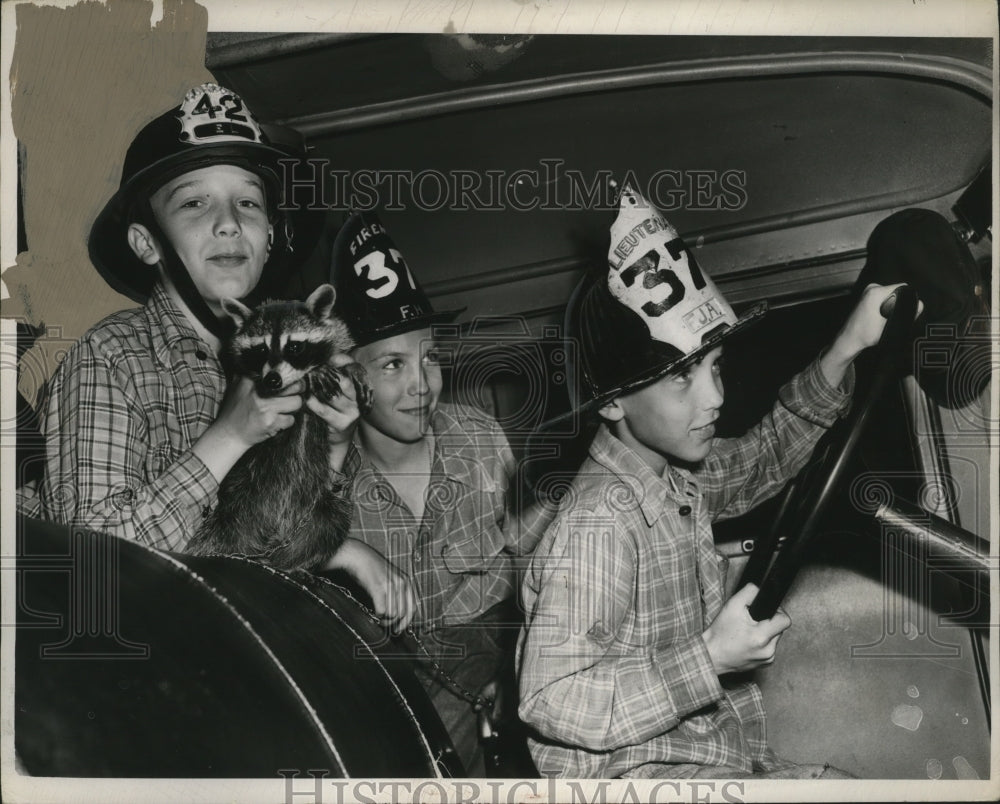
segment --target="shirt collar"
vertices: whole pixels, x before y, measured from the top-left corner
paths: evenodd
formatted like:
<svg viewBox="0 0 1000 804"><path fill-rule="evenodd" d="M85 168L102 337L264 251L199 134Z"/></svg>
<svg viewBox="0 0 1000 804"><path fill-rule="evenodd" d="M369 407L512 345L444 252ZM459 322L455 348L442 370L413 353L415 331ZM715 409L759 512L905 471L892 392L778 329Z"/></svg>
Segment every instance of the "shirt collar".
<svg viewBox="0 0 1000 804"><path fill-rule="evenodd" d="M435 462L439 465L444 476L470 488L492 492L497 491L495 477L483 467L483 457L495 454L498 446L495 438L482 438L490 434L471 416L463 416L464 408L446 404L439 404L432 419L432 429L435 435Z"/></svg>
<svg viewBox="0 0 1000 804"><path fill-rule="evenodd" d="M612 434L606 424L601 423L588 451L592 459L614 473L630 490L648 525L652 525L662 515L668 499L680 499L694 482L691 473L685 469L673 467L668 461L661 476L657 474L637 454Z"/></svg>
<svg viewBox="0 0 1000 804"><path fill-rule="evenodd" d="M166 362L170 352L177 344L186 343L190 346L199 345L208 349L177 304L172 300L161 282L156 282L146 305L146 310L156 355L161 361Z"/></svg>
<svg viewBox="0 0 1000 804"><path fill-rule="evenodd" d="M465 424L459 416L461 409L451 405L439 404L431 420L431 429L435 438L435 451L431 471L433 475L439 472L441 476L470 488L490 492L498 490L494 476L482 465L482 457L497 449L496 440L480 443L473 433L478 435L483 429L473 422ZM358 430L355 435L344 465L345 473L351 476L357 473L365 472L380 475L365 453Z"/></svg>

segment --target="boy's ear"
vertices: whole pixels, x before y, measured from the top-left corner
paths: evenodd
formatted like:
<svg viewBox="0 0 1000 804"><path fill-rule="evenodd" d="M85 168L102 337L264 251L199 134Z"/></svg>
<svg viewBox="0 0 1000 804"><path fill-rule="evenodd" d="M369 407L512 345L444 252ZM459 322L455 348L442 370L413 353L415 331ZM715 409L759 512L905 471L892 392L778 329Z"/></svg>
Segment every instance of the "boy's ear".
<svg viewBox="0 0 1000 804"><path fill-rule="evenodd" d="M616 422L620 421L624 418L625 412L617 399L613 399L598 409L599 415L604 419L611 422Z"/></svg>
<svg viewBox="0 0 1000 804"><path fill-rule="evenodd" d="M130 247L137 258L147 265L157 265L161 260L161 255L155 239L146 227L139 223L134 222L129 225L127 232L127 239Z"/></svg>

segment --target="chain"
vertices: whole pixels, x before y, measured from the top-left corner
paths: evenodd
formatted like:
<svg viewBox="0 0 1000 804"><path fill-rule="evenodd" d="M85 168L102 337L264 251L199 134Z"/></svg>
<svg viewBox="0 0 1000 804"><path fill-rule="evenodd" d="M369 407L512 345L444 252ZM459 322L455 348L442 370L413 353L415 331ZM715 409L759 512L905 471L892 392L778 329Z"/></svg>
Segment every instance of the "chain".
<svg viewBox="0 0 1000 804"><path fill-rule="evenodd" d="M289 546L294 540L294 535L291 535L281 541L257 553L240 553L236 552L228 553L217 553L203 554L214 557L217 556L232 557L250 560L265 563L279 550ZM301 528L305 526L309 514L305 514L291 527L290 532L294 534Z"/></svg>
<svg viewBox="0 0 1000 804"><path fill-rule="evenodd" d="M408 626L401 634L409 637L433 668L435 677L462 699L471 704L474 711L491 710L495 701L494 697L471 692L451 676L434 657L414 630L412 626ZM381 627L382 623L379 617L347 588L327 578L309 573L312 578L335 588L354 603L373 623ZM257 554L221 553L206 554L206 557L217 557L236 558L259 562L290 541L289 539L265 552Z"/></svg>
<svg viewBox="0 0 1000 804"><path fill-rule="evenodd" d="M401 635L408 636L417 647L434 671L435 677L439 679L459 697L471 704L474 711L478 712L484 709L491 710L494 704L494 697L471 692L447 673L429 651L412 626L408 626ZM376 625L382 626L380 618L348 589L327 578L319 576L314 576L323 582L332 586L347 597Z"/></svg>

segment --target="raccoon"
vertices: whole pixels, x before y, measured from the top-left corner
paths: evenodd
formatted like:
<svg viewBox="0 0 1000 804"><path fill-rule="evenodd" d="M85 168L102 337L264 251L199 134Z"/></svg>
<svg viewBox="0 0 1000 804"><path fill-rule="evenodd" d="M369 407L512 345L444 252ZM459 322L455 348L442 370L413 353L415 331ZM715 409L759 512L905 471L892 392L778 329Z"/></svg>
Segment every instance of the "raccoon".
<svg viewBox="0 0 1000 804"><path fill-rule="evenodd" d="M316 568L340 547L349 529L352 511L349 495L334 487L334 475L329 465L327 424L304 407L296 415L294 425L251 447L232 468L220 485L217 504L188 545L188 552L198 554L239 554L257 558L283 570ZM332 313L336 293L332 286L326 283L315 290L306 301L268 301L252 311L236 300L225 299L223 306L238 327L223 349L222 361L229 377L251 377L260 396L273 396L298 379L304 380L305 394L327 401L340 394L339 377L347 374L355 384L359 406L364 413L371 405L371 391L366 382L364 369L355 363L338 369L330 363L332 357L355 346L345 323Z"/></svg>

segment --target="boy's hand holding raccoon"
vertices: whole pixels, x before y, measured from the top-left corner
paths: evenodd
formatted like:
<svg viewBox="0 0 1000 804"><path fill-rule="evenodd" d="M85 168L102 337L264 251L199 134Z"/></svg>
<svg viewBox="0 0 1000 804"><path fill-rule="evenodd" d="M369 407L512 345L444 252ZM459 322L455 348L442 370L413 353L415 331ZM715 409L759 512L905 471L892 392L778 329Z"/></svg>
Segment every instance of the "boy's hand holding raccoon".
<svg viewBox="0 0 1000 804"><path fill-rule="evenodd" d="M370 394L363 372L346 353L353 343L345 324L332 312L336 296L332 285L320 285L305 302L268 300L253 311L236 299L222 299L222 307L236 325L235 333L223 346L220 357L232 380L217 419L193 448L220 482L247 449L292 426L304 402L310 411L327 423L330 467L339 472L345 458L360 413L357 387ZM272 353L276 335L280 333L280 354ZM360 407L370 404L370 397L364 397Z"/></svg>
<svg viewBox="0 0 1000 804"><path fill-rule="evenodd" d="M242 377L228 389L221 406L218 417L191 448L220 482L241 456L252 446L291 426L294 422L294 415L302 406L303 383L292 383L275 396L262 397L257 394L252 379Z"/></svg>
<svg viewBox="0 0 1000 804"><path fill-rule="evenodd" d="M360 407L357 396L357 386L348 369L335 373L331 381L337 384L335 388L321 393L316 389L317 393L311 394L307 397L305 403L307 408L326 422L329 428L329 441L331 447L349 444L353 436L360 414ZM358 366L348 354L338 354L331 359L331 363L338 369Z"/></svg>

